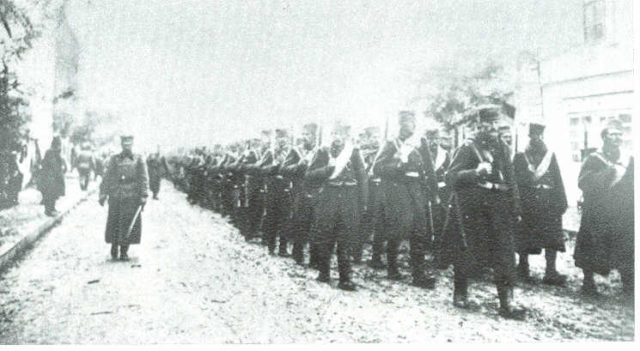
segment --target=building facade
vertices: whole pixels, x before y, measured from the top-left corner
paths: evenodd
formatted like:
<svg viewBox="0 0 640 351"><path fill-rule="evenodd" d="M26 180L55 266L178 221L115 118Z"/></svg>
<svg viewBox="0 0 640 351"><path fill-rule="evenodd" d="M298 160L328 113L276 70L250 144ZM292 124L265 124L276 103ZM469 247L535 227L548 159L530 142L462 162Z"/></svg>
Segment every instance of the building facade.
<svg viewBox="0 0 640 351"><path fill-rule="evenodd" d="M585 0L580 7L574 10L583 12L583 27L574 29L583 31L583 42L561 53L540 59L530 54L521 55L519 65L519 82L516 91L517 109L516 124L520 150L527 141L528 123L533 122L547 124L545 139L549 147L556 152L571 205L575 205L581 195L576 185L581 162L587 154L601 146L600 131L609 120L618 119L624 124L625 132L624 150L632 153L632 137L631 128L633 104L633 43L632 0Z"/></svg>

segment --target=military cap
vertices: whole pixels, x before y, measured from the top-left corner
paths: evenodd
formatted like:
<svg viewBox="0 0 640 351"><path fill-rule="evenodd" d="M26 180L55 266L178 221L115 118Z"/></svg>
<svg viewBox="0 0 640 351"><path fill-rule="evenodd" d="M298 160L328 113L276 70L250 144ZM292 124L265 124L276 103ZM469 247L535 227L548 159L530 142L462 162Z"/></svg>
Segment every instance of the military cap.
<svg viewBox="0 0 640 351"><path fill-rule="evenodd" d="M272 130L264 130L262 131L261 132L262 135L268 136L272 135Z"/></svg>
<svg viewBox="0 0 640 351"><path fill-rule="evenodd" d="M332 131L335 132L342 134L350 134L351 128L351 126L344 121L340 120L336 120L333 125L333 127Z"/></svg>
<svg viewBox="0 0 640 351"><path fill-rule="evenodd" d="M501 133L507 132L511 132L511 126L507 125L503 125L498 127L498 131Z"/></svg>
<svg viewBox="0 0 640 351"><path fill-rule="evenodd" d="M132 144L133 142L134 137L131 135L123 135L119 138L121 139L121 143L128 144Z"/></svg>
<svg viewBox="0 0 640 351"><path fill-rule="evenodd" d="M484 122L493 122L500 119L500 107L495 105L484 105L478 107L477 114L477 122L481 123Z"/></svg>
<svg viewBox="0 0 640 351"><path fill-rule="evenodd" d="M429 139L439 138L440 130L438 129L432 128L434 129L427 129L425 132L425 136Z"/></svg>
<svg viewBox="0 0 640 351"><path fill-rule="evenodd" d="M623 127L622 123L618 120L617 119L613 119L613 120L608 121L605 127L607 130L614 129L619 131L623 131Z"/></svg>
<svg viewBox="0 0 640 351"><path fill-rule="evenodd" d="M277 129L276 128L275 133L276 138L284 138L288 136L288 131L285 129Z"/></svg>
<svg viewBox="0 0 640 351"><path fill-rule="evenodd" d="M529 136L536 135L541 135L543 134L545 129L545 125L540 124L536 123L530 123L529 126Z"/></svg>
<svg viewBox="0 0 640 351"><path fill-rule="evenodd" d="M364 129L365 136L372 137L377 135L380 134L380 127L375 126L371 126Z"/></svg>
<svg viewBox="0 0 640 351"><path fill-rule="evenodd" d="M304 125L303 126L303 130L307 131L313 134L314 134L317 132L318 126L316 123L308 123Z"/></svg>
<svg viewBox="0 0 640 351"><path fill-rule="evenodd" d="M61 140L60 136L54 136L51 143L51 148L60 148L61 146Z"/></svg>
<svg viewBox="0 0 640 351"><path fill-rule="evenodd" d="M399 123L401 124L409 122L414 122L414 124L416 120L415 113L416 112L412 111L405 110L399 112Z"/></svg>

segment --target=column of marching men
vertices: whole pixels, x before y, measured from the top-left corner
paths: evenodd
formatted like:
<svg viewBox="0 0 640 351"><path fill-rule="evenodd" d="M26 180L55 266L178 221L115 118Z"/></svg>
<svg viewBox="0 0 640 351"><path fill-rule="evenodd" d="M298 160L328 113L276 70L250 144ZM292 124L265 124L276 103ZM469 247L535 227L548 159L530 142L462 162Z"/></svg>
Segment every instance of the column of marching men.
<svg viewBox="0 0 640 351"><path fill-rule="evenodd" d="M514 307L513 288L517 280L532 283L527 257L544 252L547 261L543 284L563 286L567 278L556 270L557 253L565 251L562 217L567 208L567 201L556 157L543 141L544 125L532 123L529 130L530 141L523 152L511 156L511 136L507 132L499 133L500 108L490 106L479 108L471 122L476 134L451 151L451 138L443 130L429 129L419 138L411 138L416 131L416 117L412 111L400 111L398 118L398 135L381 142L379 127L366 128L355 141L351 137L351 127L343 122L336 122L329 133L327 146L320 147L321 131L316 123L305 124L298 139L285 128L262 132L261 138L225 146L217 145L210 151L200 149L171 159L176 185L188 194L189 201L228 216L248 242L260 238L270 254L293 258L298 263L318 270L318 282L329 282L332 256L337 256L340 289L352 291L357 289L351 278L351 266L362 262L364 243L372 241L370 266L375 269L386 269L388 279L403 280L398 260L399 245L408 240L411 283L418 288L433 289L436 283L435 269L454 266L453 305L466 309L474 305L468 294L469 282L491 270L496 285L500 316L522 320L526 309ZM611 122L602 132L603 148L587 157L580 172L579 185L584 195L584 211L575 251L576 265L584 270L583 293L597 295L594 273L606 275L614 268L621 273L624 295L633 296L633 159L620 153L622 127ZM425 262L426 253L431 253L434 261Z"/></svg>

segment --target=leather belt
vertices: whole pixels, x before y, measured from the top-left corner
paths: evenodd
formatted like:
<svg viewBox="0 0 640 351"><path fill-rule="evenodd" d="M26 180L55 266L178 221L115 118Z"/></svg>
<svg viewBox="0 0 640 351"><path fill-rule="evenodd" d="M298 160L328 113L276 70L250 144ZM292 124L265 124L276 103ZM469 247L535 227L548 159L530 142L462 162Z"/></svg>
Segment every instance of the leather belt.
<svg viewBox="0 0 640 351"><path fill-rule="evenodd" d="M349 187L358 185L357 184L357 182L353 181L329 181L327 184L330 186L338 187L342 187L344 186Z"/></svg>
<svg viewBox="0 0 640 351"><path fill-rule="evenodd" d="M478 183L478 186L490 190L507 191L511 189L509 185L501 183L483 182L485 183Z"/></svg>
<svg viewBox="0 0 640 351"><path fill-rule="evenodd" d="M419 173L415 171L411 171L413 172L407 172L406 171L405 176L413 178L417 178L419 177Z"/></svg>
<svg viewBox="0 0 640 351"><path fill-rule="evenodd" d="M544 189L546 190L553 189L553 187L549 185L545 184L539 184L534 186L535 189Z"/></svg>

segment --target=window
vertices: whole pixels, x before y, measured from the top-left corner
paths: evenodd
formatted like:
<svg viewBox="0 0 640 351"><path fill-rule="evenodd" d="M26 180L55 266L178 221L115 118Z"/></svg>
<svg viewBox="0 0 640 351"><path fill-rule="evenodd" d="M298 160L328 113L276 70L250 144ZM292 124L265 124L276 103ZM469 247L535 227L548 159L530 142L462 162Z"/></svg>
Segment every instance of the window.
<svg viewBox="0 0 640 351"><path fill-rule="evenodd" d="M604 0L594 0L592 1L586 1L584 5L584 34L585 42L594 42L604 38L605 8Z"/></svg>

